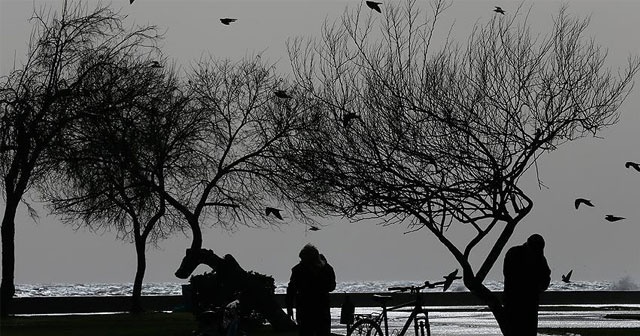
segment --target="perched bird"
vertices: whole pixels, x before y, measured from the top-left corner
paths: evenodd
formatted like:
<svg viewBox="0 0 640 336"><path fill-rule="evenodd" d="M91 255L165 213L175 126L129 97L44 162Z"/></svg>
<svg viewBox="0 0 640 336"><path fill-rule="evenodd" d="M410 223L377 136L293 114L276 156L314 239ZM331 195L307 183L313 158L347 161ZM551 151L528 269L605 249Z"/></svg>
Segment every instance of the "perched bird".
<svg viewBox="0 0 640 336"><path fill-rule="evenodd" d="M635 169L635 170L640 172L640 164L634 162L628 161L630 162L626 162L625 165L626 168L630 168L631 167Z"/></svg>
<svg viewBox="0 0 640 336"><path fill-rule="evenodd" d="M149 63L149 67L154 68L162 68L162 64L161 66L160 62L154 60Z"/></svg>
<svg viewBox="0 0 640 336"><path fill-rule="evenodd" d="M221 18L220 20L222 24L226 25L230 25L229 24L237 21L237 19L233 18Z"/></svg>
<svg viewBox="0 0 640 336"><path fill-rule="evenodd" d="M346 113L343 117L343 126L346 127L348 126L350 121L354 119L361 119L361 116L357 114L354 112L348 112L350 113Z"/></svg>
<svg viewBox="0 0 640 336"><path fill-rule="evenodd" d="M286 91L284 90L276 90L274 93L276 97L285 99L289 99L293 98L292 96L288 95Z"/></svg>
<svg viewBox="0 0 640 336"><path fill-rule="evenodd" d="M461 279L463 277L457 276L458 270L457 268L456 270L445 276L444 277L445 281L444 282L443 291L445 291L449 288L453 281L457 279Z"/></svg>
<svg viewBox="0 0 640 336"><path fill-rule="evenodd" d="M280 213L281 209L279 209L271 207L266 207L265 213L267 217L268 216L271 214L272 214L278 219L283 220L283 218Z"/></svg>
<svg viewBox="0 0 640 336"><path fill-rule="evenodd" d="M613 222L625 219L624 217L620 217L609 214L605 216L605 219L610 222Z"/></svg>
<svg viewBox="0 0 640 336"><path fill-rule="evenodd" d="M499 6L495 6L495 9L493 11L500 14L505 15L505 11L500 7Z"/></svg>
<svg viewBox="0 0 640 336"><path fill-rule="evenodd" d="M582 204L583 204L590 207L594 207L590 200L582 198L578 198L574 201L575 209L578 209L581 203Z"/></svg>
<svg viewBox="0 0 640 336"><path fill-rule="evenodd" d="M366 1L366 5L370 8L380 13L381 13L381 9L379 5L383 3L379 2L371 1Z"/></svg>
<svg viewBox="0 0 640 336"><path fill-rule="evenodd" d="M318 231L321 229L316 226L310 226L309 229L311 231Z"/></svg>
<svg viewBox="0 0 640 336"><path fill-rule="evenodd" d="M562 281L566 283L570 283L571 281L570 279L572 274L572 270L571 270L565 275L560 276L562 277Z"/></svg>

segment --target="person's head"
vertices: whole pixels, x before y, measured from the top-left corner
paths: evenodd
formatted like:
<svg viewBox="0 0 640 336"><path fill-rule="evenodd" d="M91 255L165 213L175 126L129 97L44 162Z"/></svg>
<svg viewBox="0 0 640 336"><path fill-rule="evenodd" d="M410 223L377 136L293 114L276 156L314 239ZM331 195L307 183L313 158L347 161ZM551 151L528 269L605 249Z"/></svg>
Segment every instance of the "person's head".
<svg viewBox="0 0 640 336"><path fill-rule="evenodd" d="M534 251L540 253L542 253L545 246L545 242L543 237L539 234L533 234L526 240L526 245Z"/></svg>
<svg viewBox="0 0 640 336"><path fill-rule="evenodd" d="M310 244L306 244L301 250L299 254L300 259L304 263L318 263L320 260L320 254L318 250L314 245Z"/></svg>

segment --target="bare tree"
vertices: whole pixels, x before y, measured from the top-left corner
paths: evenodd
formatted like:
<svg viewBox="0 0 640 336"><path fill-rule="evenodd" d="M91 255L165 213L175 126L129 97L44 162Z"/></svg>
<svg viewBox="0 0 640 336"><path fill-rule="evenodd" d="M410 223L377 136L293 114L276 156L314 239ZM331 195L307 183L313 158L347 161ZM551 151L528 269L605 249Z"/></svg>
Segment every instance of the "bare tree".
<svg viewBox="0 0 640 336"><path fill-rule="evenodd" d="M502 329L505 324L501 302L483 283L517 226L531 211L533 203L519 181L536 163L540 156L569 141L591 135L618 122L620 106L632 87L632 78L640 67L639 58L630 58L627 66L616 74L605 67L606 52L584 34L590 21L572 18L563 6L547 35L531 33L527 13L520 8L514 15L499 15L476 27L465 45L455 45L448 36L435 43L436 22L449 5L443 0L432 1L432 16L425 14L413 0L408 0L401 6L387 5L382 16L359 8L346 12L340 21L325 24L320 39L297 39L289 42L289 53L298 86L323 115L314 128L309 128L289 150L295 165L288 170L300 174L290 179L290 188L312 195L335 211L355 220L377 218L385 224L405 224L413 231L426 230L435 236L453 255L462 269L465 286L489 306ZM469 235L453 235L448 230L453 224L469 231ZM486 252L478 246L489 247Z"/></svg>
<svg viewBox="0 0 640 336"><path fill-rule="evenodd" d="M50 150L56 146L64 130L71 121L107 106L104 102L93 101L94 105L84 105L98 88L91 86L92 75L102 69L116 66L120 60L139 58L155 50L154 44L159 37L154 26L136 27L124 27L125 17L104 6L90 9L80 2L65 2L59 12L43 8L33 14L34 28L29 42L26 61L20 68L3 77L0 83L0 171L3 177L0 183L4 188L5 207L2 224L2 278L1 293L3 314L8 313L10 300L14 293L15 250L14 245L16 211L26 192L46 180L55 165L55 158L50 155Z"/></svg>
<svg viewBox="0 0 640 336"><path fill-rule="evenodd" d="M115 230L119 239L129 239L134 243L137 257L137 265L132 296L132 312L142 311L141 298L142 286L146 268L146 251L148 243L157 246L159 240L166 238L172 233L183 229L180 218L168 210L163 196L130 173L131 169L139 170L162 186L164 177L177 168L170 147L183 146L191 134L192 121L186 114L185 108L189 100L179 91L179 81L173 69L162 67L150 67L147 61L127 65L122 63L118 69L105 69L96 79L104 89L95 92L91 99L108 102L110 107L96 111L90 116L71 124L65 133L63 146L59 146L58 158L61 163L56 175L45 191L45 199L49 201L54 214L62 215L63 220L77 228L89 228L96 231Z"/></svg>
<svg viewBox="0 0 640 336"><path fill-rule="evenodd" d="M181 152L176 155L183 163L177 173L166 177L163 187L143 174L139 176L161 194L169 205L180 213L187 221L193 234L192 249L196 250L202 247L202 227L204 221L210 221L210 225L232 230L239 225L255 226L278 225L283 221L265 212L268 207L280 209L284 216L305 221L309 219L302 202L297 202L297 195L291 194L284 186L285 172L279 171L282 160L286 157L279 146L284 140L305 128L309 120L294 90L290 90L286 96L291 98L278 98L275 91L287 91L284 81L276 76L273 67L265 65L259 56L234 62L209 58L202 59L193 66L187 77L187 88L185 93L190 100L186 114L199 116L190 129L198 134L191 142L175 149Z"/></svg>

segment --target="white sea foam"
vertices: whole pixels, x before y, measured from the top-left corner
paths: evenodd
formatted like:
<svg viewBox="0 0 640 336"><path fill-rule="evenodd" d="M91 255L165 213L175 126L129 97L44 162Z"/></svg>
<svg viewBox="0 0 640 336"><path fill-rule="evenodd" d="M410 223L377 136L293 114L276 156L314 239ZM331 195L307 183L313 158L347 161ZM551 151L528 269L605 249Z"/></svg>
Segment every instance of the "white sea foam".
<svg viewBox="0 0 640 336"><path fill-rule="evenodd" d="M53 284L16 284L16 296L21 297L68 296L122 296L131 295L133 283L92 283L86 284L57 283ZM569 283L557 282L552 282L549 291L592 291L615 290L638 290L638 285L630 278L626 277L614 282L598 281L582 282L578 281ZM339 293L351 293L384 292L390 287L398 286L421 285L418 281L352 281L352 282L339 282L334 292ZM147 283L143 285L142 295L182 295L182 286L188 282L180 283L166 282L164 283ZM502 291L502 281L488 281L484 284L492 291ZM456 292L468 291L460 281L455 281L449 291ZM276 293L281 294L286 292L286 283L276 283ZM442 291L439 287L426 291Z"/></svg>
<svg viewBox="0 0 640 336"><path fill-rule="evenodd" d="M625 276L620 279L612 284L611 289L614 290L636 290L640 289L640 286L636 283L633 280L630 276Z"/></svg>

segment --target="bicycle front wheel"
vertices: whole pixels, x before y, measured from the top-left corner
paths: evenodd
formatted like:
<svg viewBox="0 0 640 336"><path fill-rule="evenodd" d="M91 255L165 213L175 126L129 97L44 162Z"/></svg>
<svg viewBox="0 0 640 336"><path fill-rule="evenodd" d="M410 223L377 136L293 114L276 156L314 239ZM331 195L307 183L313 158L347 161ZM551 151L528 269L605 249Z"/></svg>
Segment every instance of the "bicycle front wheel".
<svg viewBox="0 0 640 336"><path fill-rule="evenodd" d="M358 321L351 327L349 332L346 336L384 336L380 327L378 323L371 319L367 318Z"/></svg>

